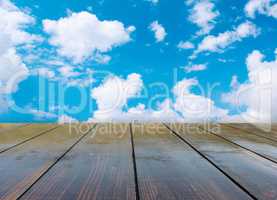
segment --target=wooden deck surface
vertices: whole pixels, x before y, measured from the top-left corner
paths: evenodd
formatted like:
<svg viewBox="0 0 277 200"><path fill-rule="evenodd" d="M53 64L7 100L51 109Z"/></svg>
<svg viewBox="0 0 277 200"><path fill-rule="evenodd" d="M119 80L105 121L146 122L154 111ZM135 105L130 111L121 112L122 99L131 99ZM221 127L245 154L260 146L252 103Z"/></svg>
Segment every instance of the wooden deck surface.
<svg viewBox="0 0 277 200"><path fill-rule="evenodd" d="M199 124L110 124L78 124L70 125L42 124L22 124L18 125L4 124L0 125L0 200L21 199L52 199L81 199L114 199L118 200L129 199L188 199L219 200L248 199L277 200L277 128L275 124L269 133L249 124L223 124L209 127Z"/></svg>

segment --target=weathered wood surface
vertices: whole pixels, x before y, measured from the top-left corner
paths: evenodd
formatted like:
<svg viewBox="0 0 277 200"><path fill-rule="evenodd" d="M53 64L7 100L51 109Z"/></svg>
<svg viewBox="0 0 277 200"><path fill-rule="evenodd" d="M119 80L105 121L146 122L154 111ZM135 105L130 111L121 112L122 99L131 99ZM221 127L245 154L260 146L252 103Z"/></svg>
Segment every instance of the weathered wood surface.
<svg viewBox="0 0 277 200"><path fill-rule="evenodd" d="M115 199L119 200L130 199L136 199L135 182L135 177L133 169L132 153L132 149L130 137L130 128L128 124L120 124L116 125L110 124L99 124L97 128L88 135L70 152L23 196L22 199L66 199L64 200L71 199L89 200L96 199Z"/></svg>
<svg viewBox="0 0 277 200"><path fill-rule="evenodd" d="M260 199L269 200L277 200L277 165L274 163L261 157L247 151L216 136L208 133L204 133L197 128L193 129L195 130L190 129L190 131L184 126L182 131L178 131L178 134L185 140L192 144L195 148L209 159L216 165L225 172L237 182L252 195Z"/></svg>
<svg viewBox="0 0 277 200"><path fill-rule="evenodd" d="M224 138L241 146L267 158L277 163L277 143L273 141L266 138L260 137L249 132L244 132L243 130L237 129L232 128L224 125L221 125L218 131L214 131L212 127L205 128L205 126L200 126L203 128L210 131L215 134Z"/></svg>
<svg viewBox="0 0 277 200"><path fill-rule="evenodd" d="M277 142L277 131L276 131L272 129L265 130L258 126L259 125L255 126L251 124L242 123L244 124L224 124L227 126L231 127L235 129L239 129L249 133L255 134L255 135L269 139L275 142Z"/></svg>
<svg viewBox="0 0 277 200"><path fill-rule="evenodd" d="M10 150L0 154L0 200L9 199L15 199L27 190L42 174L46 172L51 165L76 141L81 137L80 133L75 131L70 131L68 126L62 126L57 129L53 130L22 145L15 147Z"/></svg>
<svg viewBox="0 0 277 200"><path fill-rule="evenodd" d="M1 132L0 135L0 152L2 152L16 145L32 138L56 127L58 126L56 125L47 125L37 124L35 125L31 125L18 127L15 125L17 127L12 128L10 125L9 129L4 132ZM3 124L2 127L4 126Z"/></svg>
<svg viewBox="0 0 277 200"><path fill-rule="evenodd" d="M60 199L178 199L246 199L277 200L277 173L276 154L277 150L274 131L268 134L250 125L232 124L235 128L223 126L218 129L211 128L217 135L199 129L199 124L170 124L171 129L175 129L175 134L162 124L132 124L132 133L129 124L98 124L95 131L89 132L95 124L80 125L76 124L70 130L68 125L32 125L24 126L0 125L0 151L4 149L0 155L0 199Z"/></svg>
<svg viewBox="0 0 277 200"><path fill-rule="evenodd" d="M170 133L170 131L161 124L143 126L136 124L133 128L135 151L137 167L138 183L141 199L206 199L251 199L244 192L214 167L211 165L190 147L181 141L175 136Z"/></svg>
<svg viewBox="0 0 277 200"><path fill-rule="evenodd" d="M18 128L24 126L28 125L26 124L0 124L0 133L5 131Z"/></svg>

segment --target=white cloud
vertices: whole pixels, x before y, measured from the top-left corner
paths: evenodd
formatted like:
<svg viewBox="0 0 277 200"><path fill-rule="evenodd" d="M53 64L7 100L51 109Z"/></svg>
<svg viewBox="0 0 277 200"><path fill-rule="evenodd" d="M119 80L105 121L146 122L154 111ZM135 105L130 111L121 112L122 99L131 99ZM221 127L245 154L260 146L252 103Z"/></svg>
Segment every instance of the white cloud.
<svg viewBox="0 0 277 200"><path fill-rule="evenodd" d="M190 12L189 20L193 23L197 25L201 30L196 34L201 35L206 34L210 32L214 27L215 23L215 19L219 16L219 12L215 9L215 5L209 0L202 0L196 2Z"/></svg>
<svg viewBox="0 0 277 200"><path fill-rule="evenodd" d="M180 113L181 113L185 121L191 121L214 120L220 120L225 117L228 116L228 111L224 109L219 108L215 105L214 101L209 98L204 96L205 95L197 95L192 93L192 88L198 86L199 84L197 79L191 78L193 79L184 79L176 84L173 89L174 97L175 95L174 109Z"/></svg>
<svg viewBox="0 0 277 200"><path fill-rule="evenodd" d="M5 96L0 93L0 113L4 113L4 112L8 111L8 107L9 105L5 97ZM1 84L0 86L1 88Z"/></svg>
<svg viewBox="0 0 277 200"><path fill-rule="evenodd" d="M16 91L19 83L28 76L30 72L26 66L23 62L21 58L17 53L17 45L27 45L41 40L40 36L30 34L26 30L27 28L35 23L35 19L23 11L18 8L8 0L0 0L0 92L1 104L6 105L7 110L8 104L6 101L9 94Z"/></svg>
<svg viewBox="0 0 277 200"><path fill-rule="evenodd" d="M188 41L184 42L185 41L180 41L182 42L179 42L178 46L177 44L178 49L193 49L195 47L194 44Z"/></svg>
<svg viewBox="0 0 277 200"><path fill-rule="evenodd" d="M270 120L277 121L277 107L275 102L277 102L277 81L275 77L277 77L277 52L275 56L275 60L271 61L264 61L264 55L259 51L256 50L247 56L246 63L248 71L248 80L243 83L235 83L236 87L233 87L230 92L222 95L222 100L234 106L240 111L240 107L246 106L246 111L241 111L243 112L239 115L248 122L270 122ZM234 86L234 83L230 84Z"/></svg>
<svg viewBox="0 0 277 200"><path fill-rule="evenodd" d="M26 27L35 23L35 19L26 13L20 10L13 4L8 0L1 0L0 3L0 39L4 36L7 40L3 42L14 44L15 45L20 44L24 44L40 40L42 39L38 36L30 34L24 30Z"/></svg>
<svg viewBox="0 0 277 200"><path fill-rule="evenodd" d="M35 109L29 109L29 112L34 115L37 119L52 119L57 117L57 115L53 113L39 110Z"/></svg>
<svg viewBox="0 0 277 200"><path fill-rule="evenodd" d="M118 21L110 21L106 20L102 21L98 19L96 15L95 15L85 11L77 13L73 13L69 16L58 20L43 20L44 31L50 35L49 41L51 45L57 46L59 55L64 56L71 59L76 63L80 63L89 58L97 59L97 55L108 52L113 48L124 44L131 41L130 33L135 31L135 27L131 26L126 28L122 22Z"/></svg>
<svg viewBox="0 0 277 200"><path fill-rule="evenodd" d="M273 4L273 3L277 1L274 0L249 0L244 9L247 16L253 18L255 18L256 14L257 13L268 16L273 17L277 19L277 3Z"/></svg>
<svg viewBox="0 0 277 200"><path fill-rule="evenodd" d="M247 21L241 24L232 31L228 31L221 33L217 36L211 35L206 36L201 42L198 46L196 51L194 53L195 55L201 52L220 52L233 43L241 40L248 37L256 37L260 32L259 28L255 27L257 26L251 22Z"/></svg>
<svg viewBox="0 0 277 200"><path fill-rule="evenodd" d="M67 115L61 115L58 119L58 123L61 124L78 123L78 120L71 117Z"/></svg>
<svg viewBox="0 0 277 200"><path fill-rule="evenodd" d="M125 119L125 121L129 120L133 121L146 122L182 122L183 118L175 111L174 111L172 103L169 99L166 99L162 102L161 102L156 110L148 109L146 109L144 104L139 104L135 107L129 109L127 112L123 113L123 115Z"/></svg>
<svg viewBox="0 0 277 200"><path fill-rule="evenodd" d="M1 54L0 55L0 80L1 84L0 89L0 94L6 93L8 94L12 92L16 91L18 84L29 75L29 71L27 67L22 63L21 59L16 53L16 52L15 48L8 48L5 53Z"/></svg>
<svg viewBox="0 0 277 200"><path fill-rule="evenodd" d="M74 67L70 66L63 66L58 69L58 70L63 77L71 77L78 76L81 74L78 72L74 71Z"/></svg>
<svg viewBox="0 0 277 200"><path fill-rule="evenodd" d="M139 74L129 74L126 80L115 76L108 77L100 86L92 90L92 96L96 101L98 109L94 112L94 116L87 121L91 122L94 121L98 122L104 121L123 122L134 121L147 122L162 121L166 122L175 121L181 121L182 119L173 109L173 105L169 99L165 100L159 104L157 110L147 109L144 104L139 104L135 107L132 107L124 111L124 108L130 98L137 97L143 89L143 82Z"/></svg>
<svg viewBox="0 0 277 200"><path fill-rule="evenodd" d="M233 77L232 75L232 81L231 79L230 87L233 89L237 89L240 83L239 84L238 78L235 74Z"/></svg>
<svg viewBox="0 0 277 200"><path fill-rule="evenodd" d="M202 71L207 69L207 65L205 64L200 64L196 65L192 65L184 67L184 70L188 73L196 71Z"/></svg>
<svg viewBox="0 0 277 200"><path fill-rule="evenodd" d="M156 110L148 109L146 109L144 104L139 103L137 106L129 108L127 111L118 110L107 117L103 118L95 117L88 120L90 122L105 122L109 121L114 122L129 122L133 121L140 122L147 122L145 123L152 122L181 122L184 120L183 119L178 113L173 110L171 101L167 98L166 100L162 102Z"/></svg>
<svg viewBox="0 0 277 200"><path fill-rule="evenodd" d="M34 74L36 74L40 76L45 77L50 79L55 77L55 72L49 69L50 68L43 67L41 68L36 69L38 70L34 70Z"/></svg>
<svg viewBox="0 0 277 200"><path fill-rule="evenodd" d="M166 99L158 105L157 109L146 108L144 104L139 103L139 104L124 111L125 106L130 98L137 97L140 93L143 87L143 83L139 74L130 74L126 80L115 76L109 77L98 87L92 90L92 98L96 100L98 109L94 112L94 116L87 121L92 122L99 122L107 121L120 122L125 121L156 122L160 121L165 122L197 121L206 120L217 120L226 119L228 116L228 111L217 107L213 101L207 97L191 93L192 88L198 86L198 81L195 79L185 79L177 83L173 88L174 100Z"/></svg>
<svg viewBox="0 0 277 200"><path fill-rule="evenodd" d="M91 93L92 98L96 100L98 110L94 114L95 119L110 119L117 118L120 114L123 108L127 103L128 99L135 97L139 94L143 86L143 82L140 75L134 73L127 76L127 79L123 79L116 76L111 76L106 79L99 87L93 89Z"/></svg>
<svg viewBox="0 0 277 200"><path fill-rule="evenodd" d="M158 21L155 21L151 23L149 27L151 31L153 31L155 35L156 41L158 42L162 42L165 38L167 34L164 27L161 24L160 25Z"/></svg>

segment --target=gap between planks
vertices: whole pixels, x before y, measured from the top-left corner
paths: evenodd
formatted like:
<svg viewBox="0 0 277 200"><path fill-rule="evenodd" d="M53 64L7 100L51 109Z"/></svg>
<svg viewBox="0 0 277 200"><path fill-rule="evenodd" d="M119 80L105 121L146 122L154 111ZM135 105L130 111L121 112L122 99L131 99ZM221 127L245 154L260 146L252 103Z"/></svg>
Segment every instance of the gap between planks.
<svg viewBox="0 0 277 200"><path fill-rule="evenodd" d="M245 129L236 127L228 124L227 126L227 124L223 124L224 126L238 130L252 134L262 138L267 139L273 142L277 142L277 140L276 140L272 138L271 138L258 134L255 133Z"/></svg>
<svg viewBox="0 0 277 200"><path fill-rule="evenodd" d="M130 131L132 151L132 158L133 162L134 178L135 184L136 198L137 200L141 200L140 199L139 187L138 182L137 167L136 162L135 147L133 132L132 123L129 124L130 128Z"/></svg>
<svg viewBox="0 0 277 200"><path fill-rule="evenodd" d="M197 148L181 136L177 132L172 129L167 125L164 123L162 124L175 136L180 139L180 140L188 145L202 157L212 165L224 175L230 180L238 187L247 194L254 200L258 200L254 195L238 182L233 178L226 172L218 166L211 160L197 149Z"/></svg>
<svg viewBox="0 0 277 200"><path fill-rule="evenodd" d="M41 179L61 160L74 148L77 144L81 142L81 140L87 136L97 125L96 123L95 125L84 134L74 143L60 156L41 174L29 187L16 198L17 200L20 199Z"/></svg>
<svg viewBox="0 0 277 200"><path fill-rule="evenodd" d="M255 151L241 145L228 139L225 137L217 134L207 129L203 128L199 126L199 128L219 138L227 142L237 146L240 148L244 149L245 150L262 158L272 162L276 164L277 164L277 161L274 160Z"/></svg>
<svg viewBox="0 0 277 200"><path fill-rule="evenodd" d="M10 150L26 143L45 134L50 132L58 128L60 126L56 126L56 127L51 128L43 131L38 134L27 139L22 141L7 148L0 151L0 154L6 152Z"/></svg>

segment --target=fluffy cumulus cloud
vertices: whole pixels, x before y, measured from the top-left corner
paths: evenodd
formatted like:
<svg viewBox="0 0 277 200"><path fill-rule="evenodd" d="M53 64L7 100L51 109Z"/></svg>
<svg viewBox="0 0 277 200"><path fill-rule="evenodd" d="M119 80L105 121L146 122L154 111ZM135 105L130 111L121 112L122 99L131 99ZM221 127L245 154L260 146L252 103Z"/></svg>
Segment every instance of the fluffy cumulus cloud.
<svg viewBox="0 0 277 200"><path fill-rule="evenodd" d="M151 31L153 31L154 34L157 42L162 42L165 38L167 34L165 29L161 24L160 25L158 21L155 21L151 23L149 27Z"/></svg>
<svg viewBox="0 0 277 200"><path fill-rule="evenodd" d="M117 121L115 122L124 121L138 121L142 122L157 121L180 121L183 119L173 109L173 105L171 101L167 99L157 105L158 108L154 110L146 108L144 104L139 103L137 106L126 109L124 109L129 99L136 97L140 94L143 88L143 82L139 74L130 74L124 79L114 76L108 77L99 87L92 89L92 98L96 100L98 110L95 111L93 117L87 121Z"/></svg>
<svg viewBox="0 0 277 200"><path fill-rule="evenodd" d="M29 33L24 30L26 27L35 23L35 19L31 16L24 12L18 8L8 0L1 0L0 3L0 32L1 36L0 38L4 37L6 39L1 41L5 41L7 43L6 45L0 44L7 47L9 43L14 44L24 44L24 43L36 41L41 39L40 37Z"/></svg>
<svg viewBox="0 0 277 200"><path fill-rule="evenodd" d="M188 41L184 42L185 41L180 41L182 42L179 42L178 46L177 44L178 49L182 50L183 49L193 49L195 47L194 44Z"/></svg>
<svg viewBox="0 0 277 200"><path fill-rule="evenodd" d="M181 113L181 114L185 121L191 121L214 120L220 120L227 117L228 115L228 111L224 109L219 108L216 106L214 101L204 95L199 95L195 94L192 92L192 88L195 87L199 86L198 80L194 78L190 79L184 79L176 84L173 89L173 93L175 97L174 108L177 112Z"/></svg>
<svg viewBox="0 0 277 200"><path fill-rule="evenodd" d="M247 16L252 18L256 18L255 17L257 13L259 14L268 16L273 17L277 19L277 4L275 0L249 0L244 9Z"/></svg>
<svg viewBox="0 0 277 200"><path fill-rule="evenodd" d="M79 72L75 71L74 72L74 67L72 66L63 66L58 69L58 70L63 77L72 77L79 76L80 74Z"/></svg>
<svg viewBox="0 0 277 200"><path fill-rule="evenodd" d="M172 102L168 99L165 99L165 100L159 103L157 109L146 109L144 104L139 104L135 107L131 108L126 112L123 115L125 119L131 119L132 121L147 122L182 122L183 118L175 111L174 111Z"/></svg>
<svg viewBox="0 0 277 200"><path fill-rule="evenodd" d="M34 18L30 16L18 8L8 0L1 0L0 3L0 101L3 103L6 99L5 95L9 94L17 89L18 84L29 75L29 71L25 64L22 61L21 57L17 53L17 46L22 45L29 44L40 40L41 37L30 34L25 30L28 26L33 24L35 22Z"/></svg>
<svg viewBox="0 0 277 200"><path fill-rule="evenodd" d="M99 56L110 51L113 48L124 44L132 40L130 34L136 30L134 26L125 27L123 23L119 21L112 21L104 20L102 21L97 18L97 16L88 12L84 11L85 12L72 13L68 16L64 18L57 20L44 20L43 25L44 31L50 35L49 43L57 47L58 54L73 60L76 63L80 63L89 58L96 60L100 58L101 62L103 57ZM106 62L107 57L104 57Z"/></svg>
<svg viewBox="0 0 277 200"><path fill-rule="evenodd" d="M33 72L35 75L39 75L39 76L51 79L55 77L55 72L50 69L45 67L41 67L41 68L36 69L38 70L33 70Z"/></svg>
<svg viewBox="0 0 277 200"><path fill-rule="evenodd" d="M228 102L234 106L240 111L240 108L246 107L246 110L242 110L240 115L245 121L252 122L268 122L277 120L277 107L275 102L277 102L277 81L275 77L277 77L277 48L275 54L275 60L271 61L265 61L265 57L260 51L256 50L249 54L246 60L246 63L248 71L248 80L243 83L239 83L237 79L233 77L231 84L232 89L229 93L223 94L222 98L224 102Z"/></svg>
<svg viewBox="0 0 277 200"><path fill-rule="evenodd" d="M58 119L58 123L61 124L78 123L78 120L75 119L67 115L61 115Z"/></svg>
<svg viewBox="0 0 277 200"><path fill-rule="evenodd" d="M27 108L29 113L30 113L35 116L35 119L40 120L48 119L52 119L57 118L57 115L53 113L40 110L31 108Z"/></svg>
<svg viewBox="0 0 277 200"><path fill-rule="evenodd" d="M235 29L231 31L227 31L219 34L217 36L211 35L206 36L200 43L197 48L197 50L193 54L197 54L201 52L221 52L227 47L233 43L241 40L248 37L256 37L260 32L259 28L255 27L257 26L251 22L247 21L243 23L242 23L235 28Z"/></svg>
<svg viewBox="0 0 277 200"><path fill-rule="evenodd" d="M195 94L190 90L198 85L198 81L195 79L184 79L176 84L173 89L174 99L172 100L168 98L158 104L156 109L148 108L143 104L139 103L137 106L129 108L125 107L129 99L139 95L143 88L143 82L139 74L131 74L125 79L114 76L109 77L98 87L92 90L92 98L96 100L98 109L94 112L94 116L88 121L125 121L156 122L160 121L165 122L198 121L205 120L219 120L228 117L228 111L217 107L213 101L207 97Z"/></svg>
<svg viewBox="0 0 277 200"><path fill-rule="evenodd" d="M135 97L139 94L143 86L143 82L139 74L135 73L131 74L125 79L115 76L111 76L106 79L99 87L93 89L91 93L92 98L96 100L97 105L98 109L94 114L94 118L101 120L109 119L113 120L120 116L123 108L127 103L128 99Z"/></svg>
<svg viewBox="0 0 277 200"><path fill-rule="evenodd" d="M184 67L184 70L188 73L199 71L202 71L207 69L207 65L205 64L199 64L195 65L191 65Z"/></svg>
<svg viewBox="0 0 277 200"><path fill-rule="evenodd" d="M215 19L219 16L219 12L216 9L214 3L213 3L209 0L202 0L198 1L194 1L193 6L193 7L190 12L189 20L193 23L200 27L200 31L196 34L201 35L206 34L210 32L214 27L215 23Z"/></svg>

